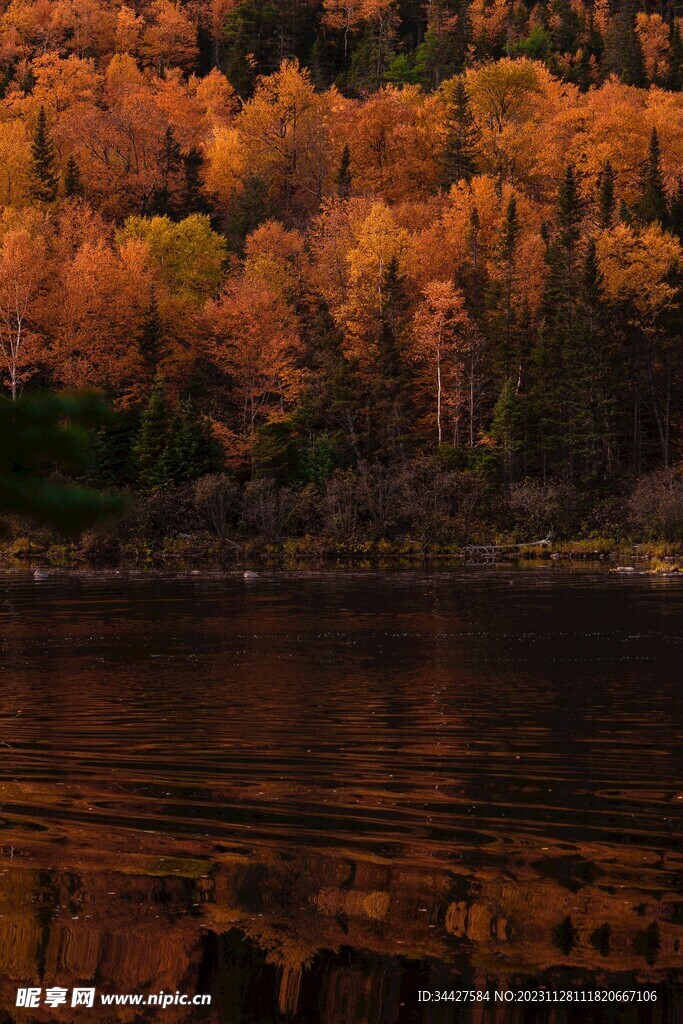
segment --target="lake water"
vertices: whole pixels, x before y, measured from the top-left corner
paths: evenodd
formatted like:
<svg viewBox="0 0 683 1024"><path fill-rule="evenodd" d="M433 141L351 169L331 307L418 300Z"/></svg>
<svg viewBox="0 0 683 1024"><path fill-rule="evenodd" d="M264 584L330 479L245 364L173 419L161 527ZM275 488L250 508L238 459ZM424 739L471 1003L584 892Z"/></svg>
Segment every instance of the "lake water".
<svg viewBox="0 0 683 1024"><path fill-rule="evenodd" d="M410 1022L673 1022L682 1018L679 974L683 951L681 864L680 692L683 652L683 581L545 567L385 573L265 573L253 583L236 574L59 573L36 581L30 572L0 574L0 968L0 1021L323 1022L327 1024L406 1024ZM209 993L211 1008L16 1009L16 988L94 986L98 993ZM419 1002L419 991L542 989L654 991L656 1001L627 1004Z"/></svg>

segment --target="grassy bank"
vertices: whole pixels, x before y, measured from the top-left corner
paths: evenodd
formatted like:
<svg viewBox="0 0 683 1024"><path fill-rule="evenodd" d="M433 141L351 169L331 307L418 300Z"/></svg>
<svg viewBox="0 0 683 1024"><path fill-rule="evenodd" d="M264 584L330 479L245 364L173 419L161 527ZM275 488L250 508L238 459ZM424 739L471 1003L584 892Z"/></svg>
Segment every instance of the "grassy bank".
<svg viewBox="0 0 683 1024"><path fill-rule="evenodd" d="M368 540L340 544L323 537L291 537L272 543L256 536L226 543L207 533L116 543L107 535L89 533L78 539L66 540L39 534L22 535L0 543L0 564L7 568L46 566L67 568L84 567L168 568L186 566L203 568L255 566L291 567L320 564L328 566L364 565L391 566L499 564L556 562L599 563L611 568L632 566L658 573L683 572L683 544L658 542L635 544L626 540L607 537L524 544L503 536L487 544L462 544L457 542L428 544L411 538Z"/></svg>

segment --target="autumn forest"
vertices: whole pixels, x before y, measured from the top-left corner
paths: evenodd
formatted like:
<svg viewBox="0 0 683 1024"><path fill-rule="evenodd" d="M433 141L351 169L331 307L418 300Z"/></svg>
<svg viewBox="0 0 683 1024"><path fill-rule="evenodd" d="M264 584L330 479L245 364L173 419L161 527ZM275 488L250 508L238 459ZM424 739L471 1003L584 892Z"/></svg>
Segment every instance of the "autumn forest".
<svg viewBox="0 0 683 1024"><path fill-rule="evenodd" d="M88 484L129 492L133 504L120 531L172 535L205 528L221 536L250 532L270 541L328 532L339 545L409 536L423 544L487 538L495 534L588 536L625 531L672 540L683 535L683 317L683 19L673 4L607 0L196 0L184 4L163 0L3 0L0 8L0 353L5 403L48 390L103 392L116 414L93 434Z"/></svg>

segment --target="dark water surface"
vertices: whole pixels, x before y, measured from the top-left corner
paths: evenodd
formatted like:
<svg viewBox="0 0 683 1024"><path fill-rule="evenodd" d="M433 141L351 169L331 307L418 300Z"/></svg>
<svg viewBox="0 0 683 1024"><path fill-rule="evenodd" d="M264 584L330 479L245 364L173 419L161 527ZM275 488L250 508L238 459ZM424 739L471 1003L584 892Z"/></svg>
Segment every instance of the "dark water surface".
<svg viewBox="0 0 683 1024"><path fill-rule="evenodd" d="M676 986L683 950L681 867L680 687L683 674L683 581L546 568L422 573L264 574L253 583L231 574L54 574L36 581L29 572L0 574L0 1005L0 1020L389 1023L398 1022L682 1021ZM104 993L210 992L211 1009L16 1009L17 986L91 986ZM656 991L657 1002L584 1004L418 1003L418 990L554 989Z"/></svg>

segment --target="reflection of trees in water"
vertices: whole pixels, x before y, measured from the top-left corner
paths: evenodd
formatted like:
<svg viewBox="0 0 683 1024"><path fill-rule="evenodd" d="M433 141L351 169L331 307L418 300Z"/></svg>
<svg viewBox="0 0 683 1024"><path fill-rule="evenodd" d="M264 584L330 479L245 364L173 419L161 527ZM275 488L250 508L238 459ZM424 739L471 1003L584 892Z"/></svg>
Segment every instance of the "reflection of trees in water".
<svg viewBox="0 0 683 1024"><path fill-rule="evenodd" d="M242 583L127 581L124 589L82 581L14 587L3 640L19 655L0 701L6 758L0 766L0 955L8 1006L15 986L30 977L72 983L98 977L112 991L199 989L199 978L212 978L224 1021L274 1021L280 1011L327 1024L416 1020L415 989L473 979L547 978L560 967L569 979L621 972L630 983L661 976L676 963L672 837L667 832L673 793L669 697L673 677L666 663L631 670L623 663L628 622L621 597L608 613L583 592L578 605L541 587L518 602L514 587L417 582L262 585L246 593ZM638 630L654 629L659 612L636 610ZM590 623L596 638L576 639ZM549 618L564 627L544 635Z"/></svg>
<svg viewBox="0 0 683 1024"><path fill-rule="evenodd" d="M524 985L523 978L558 986L660 983L678 963L675 891L663 892L663 883L673 884L673 875L654 862L615 863L614 849L593 849L568 859L554 849L543 863L523 858L501 870L486 862L474 873L464 868L448 872L412 861L385 863L299 850L217 853L213 862L190 856L143 854L117 864L115 855L89 859L78 876L59 863L73 860L73 850L47 852L36 847L34 857L50 858L51 871L19 866L4 855L0 880L0 962L4 966L0 990L9 1003L17 984L32 981L70 986L96 978L101 991L210 991L214 996L213 1020L268 1021L284 1014L302 1021L380 1022L422 1019L404 1015L401 1004L415 1008L417 988ZM630 1012L601 1020L646 1021ZM591 854L596 867L587 872L587 855ZM163 1019L182 1020L169 1009ZM488 1019L463 1015L462 1022Z"/></svg>

